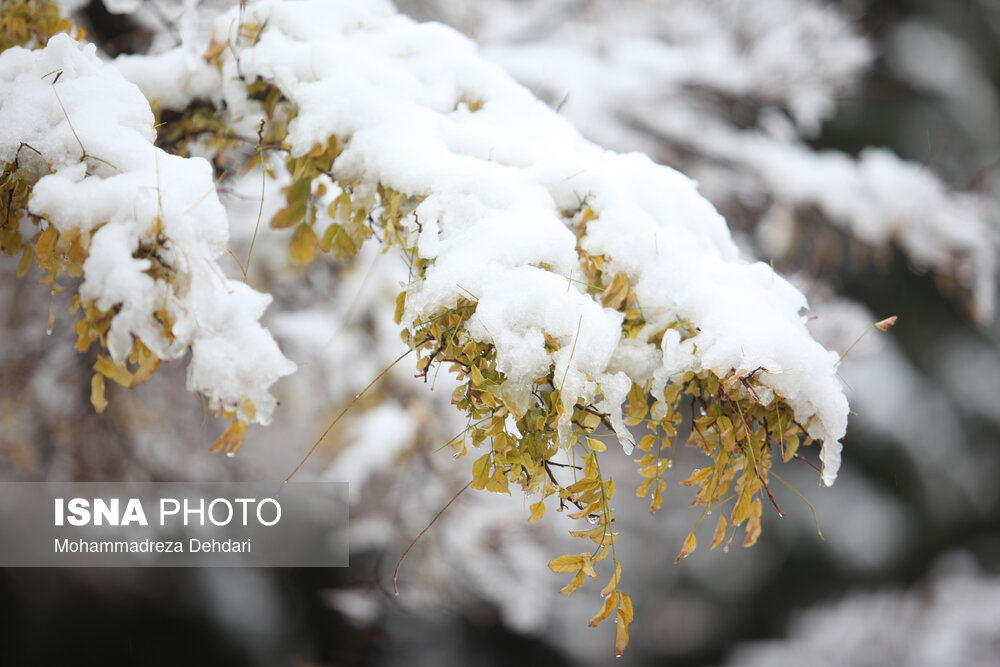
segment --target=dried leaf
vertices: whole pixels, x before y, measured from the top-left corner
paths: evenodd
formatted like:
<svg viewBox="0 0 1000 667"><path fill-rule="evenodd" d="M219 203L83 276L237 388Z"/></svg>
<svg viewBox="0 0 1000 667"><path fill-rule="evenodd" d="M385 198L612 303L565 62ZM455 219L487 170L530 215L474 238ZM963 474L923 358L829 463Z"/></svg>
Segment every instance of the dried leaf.
<svg viewBox="0 0 1000 667"><path fill-rule="evenodd" d="M534 522L540 520L544 516L545 512L545 506L543 501L539 501L530 505L531 516L528 522Z"/></svg>
<svg viewBox="0 0 1000 667"><path fill-rule="evenodd" d="M588 538L595 542L599 543L602 542L606 532L605 526L602 524L593 527L589 529L581 530L575 530L569 531L572 536L579 538Z"/></svg>
<svg viewBox="0 0 1000 667"><path fill-rule="evenodd" d="M405 291L401 291L396 298L394 316L394 320L396 324L400 324L404 313L406 293Z"/></svg>
<svg viewBox="0 0 1000 667"><path fill-rule="evenodd" d="M110 357L102 355L98 357L93 367L95 371L114 381L122 386L128 387L132 386L133 376L124 366L119 365L112 361Z"/></svg>
<svg viewBox="0 0 1000 667"><path fill-rule="evenodd" d="M682 548L674 564L676 564L689 555L696 549L696 538L693 529L684 541Z"/></svg>
<svg viewBox="0 0 1000 667"><path fill-rule="evenodd" d="M623 653L629 641L628 624L620 612L616 620L616 635L614 651L616 657L620 657Z"/></svg>
<svg viewBox="0 0 1000 667"><path fill-rule="evenodd" d="M107 404L105 396L105 391L104 376L99 373L95 373L92 378L91 387L91 402L97 413L102 414Z"/></svg>
<svg viewBox="0 0 1000 667"><path fill-rule="evenodd" d="M746 536L742 546L749 547L756 543L761 533L761 524L762 504L759 497L753 501L751 509L751 515L747 523L746 530Z"/></svg>
<svg viewBox="0 0 1000 667"><path fill-rule="evenodd" d="M228 456L235 454L242 444L247 430L247 424L238 419L233 419L225 430L213 444L209 451L216 452L224 450Z"/></svg>
<svg viewBox="0 0 1000 667"><path fill-rule="evenodd" d="M697 469L686 479L678 483L682 486L690 487L693 486L701 486L707 481L712 474L714 469L710 466L705 468Z"/></svg>
<svg viewBox="0 0 1000 667"><path fill-rule="evenodd" d="M653 490L653 496L650 505L650 513L654 514L662 508L663 497L662 493L666 486L666 480L659 478L655 480L655 487Z"/></svg>
<svg viewBox="0 0 1000 667"><path fill-rule="evenodd" d="M614 309L621 309L625 304L630 292L630 285L628 277L622 273L618 273L614 277L611 283L602 293L601 297L603 306Z"/></svg>
<svg viewBox="0 0 1000 667"><path fill-rule="evenodd" d="M585 580L585 575L583 570L579 570L567 585L560 590L561 593L567 596L579 588Z"/></svg>
<svg viewBox="0 0 1000 667"><path fill-rule="evenodd" d="M602 622L607 619L616 608L619 596L618 592L606 596L602 606L598 613L593 616L588 623L589 627L596 627Z"/></svg>
<svg viewBox="0 0 1000 667"><path fill-rule="evenodd" d="M563 555L551 560L547 566L554 572L575 572L582 569L584 562L584 555Z"/></svg>
<svg viewBox="0 0 1000 667"><path fill-rule="evenodd" d="M617 562L615 568L615 572L611 579L601 592L601 596L608 596L617 589L621 578L622 567L620 562Z"/></svg>
<svg viewBox="0 0 1000 667"><path fill-rule="evenodd" d="M891 328L896 322L899 316L891 316L874 324L874 326L884 332Z"/></svg>
<svg viewBox="0 0 1000 667"><path fill-rule="evenodd" d="M711 543L708 549L712 550L719 546L724 538L728 525L725 515L720 515L718 523Z"/></svg>

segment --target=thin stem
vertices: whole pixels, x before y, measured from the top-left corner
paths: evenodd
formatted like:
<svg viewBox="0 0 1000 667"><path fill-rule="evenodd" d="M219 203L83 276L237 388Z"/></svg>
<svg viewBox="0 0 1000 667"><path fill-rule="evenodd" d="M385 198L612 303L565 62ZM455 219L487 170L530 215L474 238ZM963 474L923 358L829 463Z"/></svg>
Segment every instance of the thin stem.
<svg viewBox="0 0 1000 667"><path fill-rule="evenodd" d="M399 595L397 583L398 573L403 561L411 550L423 536L441 516L472 484L474 480L470 480L465 486L461 488L435 516L430 522L417 536L408 546L398 561L393 574L393 589L395 595Z"/></svg>
<svg viewBox="0 0 1000 667"><path fill-rule="evenodd" d="M384 369L359 393L348 404L337 416L318 439L295 468L282 482L277 495L280 495L280 491L303 466L319 446L323 440L344 415L386 374L400 361L409 354L412 350L407 350L393 361L391 364Z"/></svg>

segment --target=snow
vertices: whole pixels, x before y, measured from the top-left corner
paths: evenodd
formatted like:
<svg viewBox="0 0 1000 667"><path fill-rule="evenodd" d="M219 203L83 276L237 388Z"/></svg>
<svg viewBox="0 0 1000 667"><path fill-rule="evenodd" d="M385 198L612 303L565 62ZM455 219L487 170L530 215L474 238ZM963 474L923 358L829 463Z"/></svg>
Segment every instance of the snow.
<svg viewBox="0 0 1000 667"><path fill-rule="evenodd" d="M268 423L276 403L270 386L295 369L258 321L271 298L225 276L215 261L225 253L228 237L226 214L215 192L212 170L207 161L170 156L154 147L153 113L139 89L97 57L94 45L81 45L65 35L57 35L40 51L12 48L0 54L0 162L13 162L23 141L44 156L45 164L29 203L30 211L61 232L92 233L79 296L108 312L117 308L107 336L108 351L115 363L125 363L138 336L157 357L168 361L192 351L187 377L187 389L205 394L212 409L235 410L241 420ZM170 275L158 277L151 272L152 259L138 255L149 250ZM173 324L167 332L155 314L162 309Z"/></svg>
<svg viewBox="0 0 1000 667"><path fill-rule="evenodd" d="M531 381L552 371L562 383L564 405L621 395L623 369L612 366L623 344L629 349L628 369L639 378L655 378L656 388L679 379L685 370L709 370L724 378L737 369L767 368L759 380L785 399L814 438L823 441L824 482L833 483L839 463L839 441L846 428L847 404L835 375L836 356L810 339L801 315L805 298L767 266L741 261L721 217L685 177L642 156L610 153L581 138L576 130L495 66L480 59L470 41L439 25L419 24L390 12L387 6L340 2L265 2L248 6L243 20L265 26L257 40L223 52L221 89L235 125L250 128L259 121L255 105L247 100L243 83L260 76L273 80L298 109L286 139L298 156L335 134L348 143L333 168L341 181L358 180L371 191L377 183L424 199L417 210L422 232L411 215L406 222L420 252L433 261L422 281L407 286L405 327L473 295L478 307L467 328L475 339L494 343L500 368L508 375L505 391L514 402L525 406ZM677 348L633 354L636 344L621 341L621 313L602 306L581 287L575 238L561 214L585 202L598 214L579 243L590 255L605 254L610 269L628 274L648 322L638 338L646 342L678 317L694 322L701 331ZM217 21L217 41L232 33L235 11ZM544 348L543 332L558 340L561 348L550 355ZM481 110L473 112L462 102L482 102ZM611 411L613 424L621 418L619 406Z"/></svg>
<svg viewBox="0 0 1000 667"><path fill-rule="evenodd" d="M902 160L885 149L869 147L856 157L833 151L816 152L807 143L873 58L872 47L853 29L851 9L810 0L773 0L758 6L712 0L676 0L666 3L559 0L534 1L488 0L463 8L441 0L409 1L426 15L451 22L476 35L486 57L499 63L571 119L586 136L616 150L639 150L680 167L699 181L701 192L718 206L762 216L769 205L806 219L818 208L824 220L869 245L883 247L895 242L917 266L954 279L972 295L975 320L987 323L994 313L999 239L995 229L996 209L982 193L956 193L926 166ZM971 66L972 54L958 39L910 20L896 27L886 59L914 84L946 98L960 126L969 128L990 164L997 134L994 118L1000 105L981 69Z"/></svg>

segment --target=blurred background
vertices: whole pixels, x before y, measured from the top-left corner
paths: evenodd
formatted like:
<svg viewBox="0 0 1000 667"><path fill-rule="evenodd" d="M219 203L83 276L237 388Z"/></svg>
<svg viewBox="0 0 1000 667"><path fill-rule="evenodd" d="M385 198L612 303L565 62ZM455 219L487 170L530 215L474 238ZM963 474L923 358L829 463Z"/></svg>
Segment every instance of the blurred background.
<svg viewBox="0 0 1000 667"><path fill-rule="evenodd" d="M618 554L637 613L623 665L996 665L1000 649L1000 333L995 303L1000 192L1000 4L992 0L941 3L928 0L398 0L401 13L451 25L597 143L617 151L640 151L691 176L725 217L746 256L768 262L808 295L813 334L829 348L845 352L872 323L894 314L900 321L888 332L871 331L848 354L839 368L853 410L838 482L824 489L808 466L786 465L781 473L816 509L821 538L809 506L785 488L774 490L786 517L765 511L763 536L754 548L698 552L675 566L676 553L698 515L680 482L703 456L678 444L662 511L655 518L632 492L641 480L624 456L617 471ZM454 502L399 567L399 597L392 593L393 569L409 543L468 480L471 459L454 460L445 444L466 426L450 405L451 381L443 374L426 385L404 361L351 411L300 475L351 483L351 567L336 569L7 570L0 572L0 665L262 665L599 665L611 662L614 627L586 628L601 602L595 585L563 598L564 577L548 572L548 559L578 549L555 513L532 525L524 499L468 491ZM170 363L141 388L113 392L102 417L89 404L90 357L76 353L68 300L32 280L15 280L15 261L1 262L0 480L207 480L284 478L339 411L404 349L391 315L405 264L368 246L354 262L318 261L305 270L288 266L284 238L258 238L251 283L276 297L264 321L301 369L279 387L281 406L271 427L253 429L237 458L207 452L222 427L184 387L183 367ZM63 3L107 57L204 47L213 19L234 2L107 0ZM253 172L221 181L237 253L244 257L258 212L261 174ZM51 337L44 335L49 311L56 321Z"/></svg>

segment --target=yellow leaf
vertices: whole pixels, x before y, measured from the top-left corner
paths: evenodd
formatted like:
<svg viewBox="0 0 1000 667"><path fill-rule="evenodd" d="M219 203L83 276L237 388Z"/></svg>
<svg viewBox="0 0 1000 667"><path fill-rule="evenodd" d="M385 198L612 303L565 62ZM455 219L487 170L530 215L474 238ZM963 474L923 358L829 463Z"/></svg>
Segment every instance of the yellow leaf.
<svg viewBox="0 0 1000 667"><path fill-rule="evenodd" d="M333 219L338 219L342 221L349 219L351 210L351 198L349 193L343 192L328 206L328 216Z"/></svg>
<svg viewBox="0 0 1000 667"><path fill-rule="evenodd" d="M593 412L584 412L580 417L580 423L587 431L593 431L599 427L601 423L601 417Z"/></svg>
<svg viewBox="0 0 1000 667"><path fill-rule="evenodd" d="M588 437L586 439L589 446L592 450L598 452L602 452L606 451L606 445L598 439Z"/></svg>
<svg viewBox="0 0 1000 667"><path fill-rule="evenodd" d="M660 467L658 463L639 469L638 471L641 476L649 478L653 478L657 476L660 471Z"/></svg>
<svg viewBox="0 0 1000 667"><path fill-rule="evenodd" d="M217 452L224 449L227 455L234 455L242 445L247 429L247 424L238 419L233 419L225 430L211 447L210 451Z"/></svg>
<svg viewBox="0 0 1000 667"><path fill-rule="evenodd" d="M319 246L319 241L315 232L312 226L303 222L296 229L290 241L289 253L292 261L297 264L308 264L315 259Z"/></svg>
<svg viewBox="0 0 1000 667"><path fill-rule="evenodd" d="M619 602L619 615L623 617L627 625L630 625L633 620L634 616L633 604L629 595L621 591Z"/></svg>
<svg viewBox="0 0 1000 667"><path fill-rule="evenodd" d="M553 559L548 563L548 567L554 572L575 572L582 569L584 562L584 555L564 555Z"/></svg>
<svg viewBox="0 0 1000 667"><path fill-rule="evenodd" d="M630 292L630 286L628 277L622 273L618 273L614 277L610 285L603 291L601 296L603 305L608 308L617 309L624 307Z"/></svg>
<svg viewBox="0 0 1000 667"><path fill-rule="evenodd" d="M640 449L646 451L650 451L656 439L656 436L652 434L646 434L639 442L636 446Z"/></svg>
<svg viewBox="0 0 1000 667"><path fill-rule="evenodd" d="M599 577L593 567L594 560L589 553L585 553L581 554L582 560L582 569L587 576L596 579ZM597 560L604 556L599 556Z"/></svg>
<svg viewBox="0 0 1000 667"><path fill-rule="evenodd" d="M660 458L654 454L645 454L638 462L638 466L648 466L654 464Z"/></svg>
<svg viewBox="0 0 1000 667"><path fill-rule="evenodd" d="M110 357L103 356L99 356L93 367L95 371L114 381L122 386L128 387L132 386L133 376L124 366L119 365L112 361Z"/></svg>
<svg viewBox="0 0 1000 667"><path fill-rule="evenodd" d="M655 478L651 477L646 479L641 483L636 492L637 497L643 498L647 496L649 492L650 487L655 480Z"/></svg>
<svg viewBox="0 0 1000 667"><path fill-rule="evenodd" d="M102 414L107 404L105 396L105 391L104 376L96 372L92 378L91 389L91 402L97 413Z"/></svg>
<svg viewBox="0 0 1000 667"><path fill-rule="evenodd" d="M597 513L603 508L603 500L599 497L584 507L580 510L569 515L568 515L570 519L577 520L585 518Z"/></svg>
<svg viewBox="0 0 1000 667"><path fill-rule="evenodd" d="M787 436L784 440L784 448L783 461L787 463L796 455L800 442L797 434Z"/></svg>
<svg viewBox="0 0 1000 667"><path fill-rule="evenodd" d="M751 515L747 523L746 530L746 536L742 546L749 547L756 543L761 533L761 522L762 506L760 498L756 498L753 502L751 508Z"/></svg>
<svg viewBox="0 0 1000 667"><path fill-rule="evenodd" d="M405 305L406 291L402 291L397 295L395 305L394 320L396 324L400 324L403 314Z"/></svg>
<svg viewBox="0 0 1000 667"><path fill-rule="evenodd" d="M682 548L674 564L676 564L689 555L696 549L696 538L693 529L684 541Z"/></svg>
<svg viewBox="0 0 1000 667"><path fill-rule="evenodd" d="M666 481L661 478L657 479L650 505L650 513L655 514L662 506L663 499L662 492L666 485Z"/></svg>
<svg viewBox="0 0 1000 667"><path fill-rule="evenodd" d="M596 479L598 476L598 468L596 455L592 452L586 455L583 475L585 479Z"/></svg>
<svg viewBox="0 0 1000 667"><path fill-rule="evenodd" d="M559 591L565 595L569 595L580 587L583 583L585 579L584 571L581 568L574 576L568 584Z"/></svg>
<svg viewBox="0 0 1000 667"><path fill-rule="evenodd" d="M625 422L629 425L634 425L641 422L644 417L648 414L648 406L646 393L644 388L633 382L628 394L627 401L626 414L628 418Z"/></svg>
<svg viewBox="0 0 1000 667"><path fill-rule="evenodd" d="M605 597L603 604L599 612L592 617L588 623L589 627L596 627L602 622L609 617L616 607L619 595L620 593L616 592Z"/></svg>
<svg viewBox="0 0 1000 667"><path fill-rule="evenodd" d="M485 487L487 491L498 493L504 493L509 494L509 482L503 470L498 466L497 466L492 477L487 483Z"/></svg>
<svg viewBox="0 0 1000 667"><path fill-rule="evenodd" d="M619 614L616 620L616 635L614 652L616 657L620 657L623 653L629 641L628 626L621 614Z"/></svg>
<svg viewBox="0 0 1000 667"><path fill-rule="evenodd" d="M740 494L731 516L730 520L733 526L738 526L744 522L751 514L752 495L749 484L745 484Z"/></svg>
<svg viewBox="0 0 1000 667"><path fill-rule="evenodd" d="M56 242L58 237L58 233L54 227L49 226L39 237L35 245L35 252L39 259L40 264L49 260L54 251Z"/></svg>
<svg viewBox="0 0 1000 667"><path fill-rule="evenodd" d="M724 515L720 515L715 532L714 533L712 541L709 547L711 551L721 544L728 526L728 523Z"/></svg>
<svg viewBox="0 0 1000 667"><path fill-rule="evenodd" d="M298 204L290 204L276 212L269 222L269 226L274 229L288 228L302 221L306 214L306 202Z"/></svg>
<svg viewBox="0 0 1000 667"><path fill-rule="evenodd" d="M606 531L604 525L597 525L592 528L584 530L577 530L569 531L572 536L580 538L588 538L598 543L602 541Z"/></svg>
<svg viewBox="0 0 1000 667"><path fill-rule="evenodd" d="M530 505L531 515L529 522L539 521L545 514L545 506L543 501L539 501Z"/></svg>
<svg viewBox="0 0 1000 667"><path fill-rule="evenodd" d="M491 465L491 453L487 453L476 460L473 465L473 478L472 487L478 490L484 489L490 480L489 476L489 472Z"/></svg>
<svg viewBox="0 0 1000 667"><path fill-rule="evenodd" d="M615 568L615 572L610 581L601 592L601 596L608 596L617 589L621 578L621 563L617 562Z"/></svg>
<svg viewBox="0 0 1000 667"><path fill-rule="evenodd" d="M697 469L686 479L678 483L682 486L690 487L691 486L699 486L705 483L713 473L713 467L707 467L705 468Z"/></svg>
<svg viewBox="0 0 1000 667"><path fill-rule="evenodd" d="M28 245L24 247L22 256L17 269L17 277L22 278L30 269L32 261L34 257L34 251L32 246Z"/></svg>

